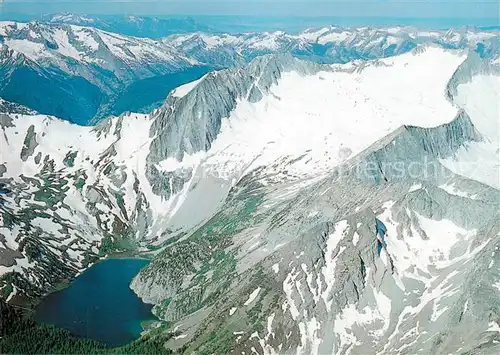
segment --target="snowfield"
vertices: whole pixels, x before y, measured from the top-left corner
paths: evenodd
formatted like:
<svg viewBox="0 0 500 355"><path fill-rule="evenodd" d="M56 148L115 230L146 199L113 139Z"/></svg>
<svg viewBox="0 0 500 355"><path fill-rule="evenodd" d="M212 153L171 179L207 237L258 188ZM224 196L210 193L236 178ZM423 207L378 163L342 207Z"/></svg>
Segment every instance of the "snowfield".
<svg viewBox="0 0 500 355"><path fill-rule="evenodd" d="M421 127L434 127L453 121L459 109L447 100L444 93L448 81L465 58L463 53L430 47L418 54L411 53L365 64L353 73L340 71L346 68L351 68L352 64L334 66L334 72L321 72L313 76L303 76L293 72L285 74L278 84L271 88L271 94L254 104L242 99L231 115L223 120L221 131L207 152L184 157L182 163L171 157L158 165L167 171L183 168L192 168L202 164L207 171L220 176L242 176L247 172L262 166L268 166L281 161L296 161L292 164L286 163L289 175L302 178L325 174L333 167L361 152L375 142L403 125L413 125ZM200 82L194 82L181 88L182 95L176 91L173 96L182 96Z"/></svg>

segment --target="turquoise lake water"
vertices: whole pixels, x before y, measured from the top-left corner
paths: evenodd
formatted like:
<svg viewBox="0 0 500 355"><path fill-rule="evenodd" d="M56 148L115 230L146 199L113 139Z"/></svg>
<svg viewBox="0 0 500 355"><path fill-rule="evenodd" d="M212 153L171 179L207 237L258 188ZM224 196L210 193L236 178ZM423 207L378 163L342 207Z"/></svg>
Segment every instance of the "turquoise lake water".
<svg viewBox="0 0 500 355"><path fill-rule="evenodd" d="M45 297L36 309L36 318L39 322L51 324L68 330L75 335L103 342L111 346L121 346L138 338L142 330L141 323L142 321L155 319L151 312L152 306L143 303L129 287L130 282L140 269L148 264L148 260L132 259L109 259L96 264L77 277L68 287Z"/></svg>

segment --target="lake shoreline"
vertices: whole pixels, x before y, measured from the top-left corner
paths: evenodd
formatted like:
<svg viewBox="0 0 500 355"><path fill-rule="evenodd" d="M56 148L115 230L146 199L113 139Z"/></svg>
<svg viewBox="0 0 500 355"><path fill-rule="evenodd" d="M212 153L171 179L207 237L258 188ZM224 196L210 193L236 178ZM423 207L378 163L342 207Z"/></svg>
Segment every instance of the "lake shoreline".
<svg viewBox="0 0 500 355"><path fill-rule="evenodd" d="M52 291L30 303L31 312L37 324L52 324L60 328L70 331L73 335L102 342L112 347L120 346L140 338L148 328L144 326L154 323L158 320L152 311L153 305L146 305L130 288L130 283L143 267L147 266L150 259L142 254L120 253L114 253L98 260L73 277L58 284ZM143 261L143 263L130 263L118 266L115 262L124 260L137 261ZM98 321L109 322L113 318L113 323L108 326L99 325ZM102 335L107 333L113 334L109 341ZM107 314L112 313L119 316L115 324L115 319ZM78 298L75 302L66 300L69 296ZM76 314L79 307L88 313ZM124 337L124 341L120 343L115 338ZM128 311L116 313L116 308ZM76 294L70 287L80 289ZM132 319L127 320L127 312ZM105 264L113 260L113 264ZM83 296L85 301L80 300Z"/></svg>
<svg viewBox="0 0 500 355"><path fill-rule="evenodd" d="M100 257L93 263L89 263L87 267L77 273L72 277L61 281L56 284L47 292L40 297L30 298L20 295L13 296L9 303L11 305L15 307L21 308L27 311L32 311L38 306L42 299L54 293L59 292L65 289L79 276L92 267L107 260L122 259L126 259L151 260L151 258L146 256L150 252L148 251L141 252L129 251L125 251L121 252L116 252Z"/></svg>

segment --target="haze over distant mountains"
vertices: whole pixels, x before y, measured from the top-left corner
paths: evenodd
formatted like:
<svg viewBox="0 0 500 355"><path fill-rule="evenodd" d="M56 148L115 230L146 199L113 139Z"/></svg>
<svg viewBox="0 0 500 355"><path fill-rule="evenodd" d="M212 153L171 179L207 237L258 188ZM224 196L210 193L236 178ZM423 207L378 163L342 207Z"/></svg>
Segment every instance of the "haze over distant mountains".
<svg viewBox="0 0 500 355"><path fill-rule="evenodd" d="M191 17L165 18L137 16L115 16L111 15L105 16L97 16L79 15L68 13L61 14L43 15L40 19L41 21L55 24L67 24L93 27L99 29L131 36L151 38L158 38L165 37L172 34L177 34L201 31L210 32L215 30L207 26L198 22Z"/></svg>

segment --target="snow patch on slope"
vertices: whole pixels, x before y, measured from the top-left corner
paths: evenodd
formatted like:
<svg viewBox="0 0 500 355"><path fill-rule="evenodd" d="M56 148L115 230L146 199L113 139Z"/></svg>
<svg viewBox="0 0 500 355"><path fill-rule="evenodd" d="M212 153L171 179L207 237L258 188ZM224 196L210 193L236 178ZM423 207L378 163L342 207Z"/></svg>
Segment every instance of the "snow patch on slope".
<svg viewBox="0 0 500 355"><path fill-rule="evenodd" d="M244 302L244 306L248 306L249 305L253 302L254 302L260 292L261 288L259 287L253 291L249 296L249 297L245 303Z"/></svg>
<svg viewBox="0 0 500 355"><path fill-rule="evenodd" d="M43 44L28 41L24 40L12 39L5 39L5 44L11 48L15 51L19 53L23 53L26 57L34 61L47 57L51 57L50 52L47 52Z"/></svg>
<svg viewBox="0 0 500 355"><path fill-rule="evenodd" d="M71 44L69 39L68 34L65 30L59 28L54 31L53 37L58 45L58 52L63 56L72 58L78 61L80 60L83 53L81 53Z"/></svg>
<svg viewBox="0 0 500 355"><path fill-rule="evenodd" d="M86 47L94 51L98 50L99 46L99 43L93 38L91 34L92 32L87 29L83 27L72 26L74 30L74 33L77 39Z"/></svg>
<svg viewBox="0 0 500 355"><path fill-rule="evenodd" d="M206 75L201 78L197 80L191 82L180 86L178 87L173 91L172 91L171 95L178 98L184 97L186 95L191 91L204 79Z"/></svg>

